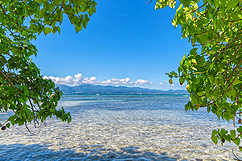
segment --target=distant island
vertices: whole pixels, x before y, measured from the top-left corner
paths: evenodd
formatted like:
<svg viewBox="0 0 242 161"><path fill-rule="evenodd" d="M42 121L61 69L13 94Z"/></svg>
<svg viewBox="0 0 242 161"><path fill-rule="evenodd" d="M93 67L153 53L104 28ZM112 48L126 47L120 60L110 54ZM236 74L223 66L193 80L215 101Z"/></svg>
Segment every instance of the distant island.
<svg viewBox="0 0 242 161"><path fill-rule="evenodd" d="M187 94L189 93L185 90L173 90L171 89L167 91L151 89L136 87L129 87L121 86L117 87L113 86L104 86L88 84L84 85L72 86L68 86L60 84L57 84L57 88L58 87L62 90L64 94Z"/></svg>

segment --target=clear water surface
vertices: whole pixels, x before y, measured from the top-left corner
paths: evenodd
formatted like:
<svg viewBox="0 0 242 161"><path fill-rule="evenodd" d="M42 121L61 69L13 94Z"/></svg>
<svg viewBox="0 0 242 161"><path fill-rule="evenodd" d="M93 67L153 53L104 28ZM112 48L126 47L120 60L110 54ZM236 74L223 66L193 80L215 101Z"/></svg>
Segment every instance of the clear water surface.
<svg viewBox="0 0 242 161"><path fill-rule="evenodd" d="M59 103L58 107L64 107L66 111L70 112L72 116L72 122L68 124L54 118L48 119L43 125L39 134L35 135L28 133L25 127L15 127L0 132L0 160L104 160L130 161L135 160L139 161L158 160L192 160L196 161L205 160L234 160L232 149L239 155L238 148L232 144L218 145L214 145L210 138L213 129L222 128L233 128L231 123L222 120L218 120L213 114L208 114L205 108L195 112L191 111L185 111L184 106L189 99L189 95L64 95L64 98ZM0 116L1 121L8 116L7 114ZM40 129L31 129L36 132Z"/></svg>

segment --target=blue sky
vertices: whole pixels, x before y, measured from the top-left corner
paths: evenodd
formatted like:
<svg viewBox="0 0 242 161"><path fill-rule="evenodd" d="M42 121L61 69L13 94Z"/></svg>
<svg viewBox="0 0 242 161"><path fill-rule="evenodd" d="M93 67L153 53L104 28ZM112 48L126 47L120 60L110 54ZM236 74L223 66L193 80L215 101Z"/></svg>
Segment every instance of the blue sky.
<svg viewBox="0 0 242 161"><path fill-rule="evenodd" d="M86 28L76 34L75 30L66 17L61 26L61 34L49 34L45 37L43 34L39 35L34 43L37 47L38 51L38 55L33 60L41 70L41 74L46 78L50 78L55 82L70 85L75 85L88 83L93 84L138 86L148 88L168 90L166 89L185 89L185 87L176 84L172 86L166 83L170 79L164 74L173 70L176 71L183 56L188 53L192 47L187 39L181 39L180 33L181 31L179 27L176 29L172 26L171 22L176 11L169 8L162 10L155 10L155 1L149 4L144 0L136 1L124 0L120 1L108 0L103 1L97 0L97 11L92 16Z"/></svg>

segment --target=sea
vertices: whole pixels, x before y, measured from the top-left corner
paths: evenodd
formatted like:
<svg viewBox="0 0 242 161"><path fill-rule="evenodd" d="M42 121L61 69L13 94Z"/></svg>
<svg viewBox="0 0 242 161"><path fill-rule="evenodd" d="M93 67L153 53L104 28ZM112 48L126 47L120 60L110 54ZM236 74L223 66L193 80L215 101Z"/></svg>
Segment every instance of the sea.
<svg viewBox="0 0 242 161"><path fill-rule="evenodd" d="M103 95L64 95L58 104L58 108L64 107L65 111L70 112L72 117L71 123L62 122L54 117L46 120L39 128L35 128L29 125L30 130L37 134L30 134L24 126L15 126L0 132L0 160L29 160L44 161L99 160L104 161L108 160L121 161L158 161L162 160L166 161L187 161L220 160L232 160L236 157L240 158L242 154L233 143L226 143L222 146L220 143L216 145L212 142L211 137L212 130L222 128L233 129L233 123L218 119L213 113L208 113L206 108L199 109L198 111L185 111L185 105L189 100L189 95L108 95ZM10 113L0 115L1 122L8 117Z"/></svg>

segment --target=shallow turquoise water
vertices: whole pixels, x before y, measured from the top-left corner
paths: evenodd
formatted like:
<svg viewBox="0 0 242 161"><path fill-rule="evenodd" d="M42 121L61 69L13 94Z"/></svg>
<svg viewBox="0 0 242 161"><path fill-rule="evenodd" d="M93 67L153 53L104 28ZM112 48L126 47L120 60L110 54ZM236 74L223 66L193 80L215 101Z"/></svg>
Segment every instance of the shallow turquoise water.
<svg viewBox="0 0 242 161"><path fill-rule="evenodd" d="M64 97L59 103L58 107L63 107L72 114L72 121L69 125L53 118L46 121L38 135L30 135L24 127L16 127L0 132L0 160L193 160L197 159L210 160L233 160L232 148L239 154L236 147L231 144L219 145L214 145L210 139L211 131L220 127L232 128L232 123L228 123L222 120L219 121L213 114L207 114L206 109L202 109L196 112L184 110L184 105L189 99L189 95L64 95ZM32 129L37 131L38 129Z"/></svg>

